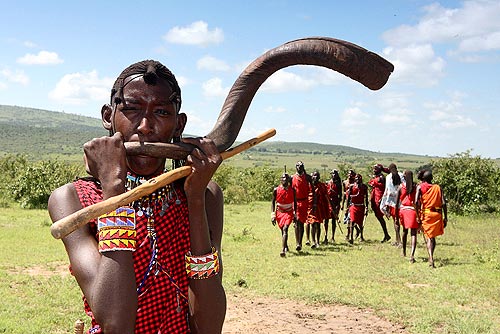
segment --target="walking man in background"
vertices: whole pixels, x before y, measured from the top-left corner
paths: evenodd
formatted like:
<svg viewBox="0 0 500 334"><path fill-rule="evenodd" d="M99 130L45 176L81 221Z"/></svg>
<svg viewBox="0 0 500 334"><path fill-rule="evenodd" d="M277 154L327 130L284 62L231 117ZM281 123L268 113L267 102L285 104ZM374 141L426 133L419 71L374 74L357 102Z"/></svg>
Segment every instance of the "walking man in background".
<svg viewBox="0 0 500 334"><path fill-rule="evenodd" d="M310 176L306 173L303 161L298 161L296 164L296 172L292 178L292 187L295 191L297 205L295 227L296 248L297 252L302 250L302 244L304 232L304 223L306 222L308 210L308 196L309 192Z"/></svg>
<svg viewBox="0 0 500 334"><path fill-rule="evenodd" d="M288 230L290 225L296 218L297 203L296 200L295 191L291 186L291 178L289 174L284 173L281 178L281 184L273 190L271 222L274 226L277 223L282 235L282 250L280 254L281 257L285 257L289 249L288 246Z"/></svg>
<svg viewBox="0 0 500 334"><path fill-rule="evenodd" d="M447 206L442 188L436 184L432 184L433 175L431 170L426 170L422 175L422 182L417 186L416 195L416 206L417 222L421 225L426 241L429 257L428 261L430 266L434 269L434 253L436 245L436 237L440 235L444 234L444 229L447 225Z"/></svg>

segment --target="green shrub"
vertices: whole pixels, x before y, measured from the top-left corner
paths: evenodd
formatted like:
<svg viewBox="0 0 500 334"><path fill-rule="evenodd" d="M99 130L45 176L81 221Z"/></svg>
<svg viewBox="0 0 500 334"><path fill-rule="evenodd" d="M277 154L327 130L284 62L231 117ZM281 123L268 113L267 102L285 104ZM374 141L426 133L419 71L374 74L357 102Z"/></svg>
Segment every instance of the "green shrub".
<svg viewBox="0 0 500 334"><path fill-rule="evenodd" d="M226 165L222 165L215 174L213 179L222 189L224 193L224 202L227 204L242 204L249 203L253 201L270 201L272 198L272 192L274 188L279 182L282 171L265 166L242 168L238 168Z"/></svg>
<svg viewBox="0 0 500 334"><path fill-rule="evenodd" d="M500 193L500 170L492 160L478 156L472 156L469 151L455 154L447 158L443 158L432 162L432 166L435 183L440 184L448 201L450 211L460 214L487 212L497 211L499 205L498 200Z"/></svg>
<svg viewBox="0 0 500 334"><path fill-rule="evenodd" d="M53 190L73 180L77 175L81 174L81 168L57 161L40 161L28 165L22 170L20 170L16 178L9 188L12 196L14 200L20 203L21 207L33 209L46 209L49 196Z"/></svg>
<svg viewBox="0 0 500 334"><path fill-rule="evenodd" d="M27 156L22 155L9 155L0 159L0 207L9 207L12 202L11 190L10 188L13 183L18 175L25 169L28 164Z"/></svg>

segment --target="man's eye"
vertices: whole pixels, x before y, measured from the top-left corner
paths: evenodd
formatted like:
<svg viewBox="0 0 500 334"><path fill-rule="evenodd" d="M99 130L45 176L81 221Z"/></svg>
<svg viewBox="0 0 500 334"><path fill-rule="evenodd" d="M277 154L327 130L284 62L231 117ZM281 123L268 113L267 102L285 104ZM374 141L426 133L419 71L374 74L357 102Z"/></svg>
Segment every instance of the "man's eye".
<svg viewBox="0 0 500 334"><path fill-rule="evenodd" d="M166 109L158 109L155 111L157 114L164 115L169 115L170 113L170 111Z"/></svg>

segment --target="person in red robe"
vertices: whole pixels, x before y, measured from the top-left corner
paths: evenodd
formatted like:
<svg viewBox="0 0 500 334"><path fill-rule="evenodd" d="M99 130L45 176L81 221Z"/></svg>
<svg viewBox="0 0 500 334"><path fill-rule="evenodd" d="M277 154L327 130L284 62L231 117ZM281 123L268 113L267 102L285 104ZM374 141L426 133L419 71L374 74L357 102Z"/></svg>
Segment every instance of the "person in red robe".
<svg viewBox="0 0 500 334"><path fill-rule="evenodd" d="M381 210L380 205L385 189L386 178L382 172L389 173L389 169L384 167L380 164L373 165L373 176L367 184L371 187L370 200L370 204L375 216L379 222L383 230L384 236L381 242L383 243L389 241L391 237L388 232L386 222L384 218L384 214Z"/></svg>
<svg viewBox="0 0 500 334"><path fill-rule="evenodd" d="M319 247L321 228L321 224L326 216L328 215L329 205L326 186L323 182L320 181L320 174L318 171L314 171L311 175L311 181L309 195L308 199L309 203L308 218L307 216L306 226L311 226L311 236L312 241L311 246L313 249Z"/></svg>
<svg viewBox="0 0 500 334"><path fill-rule="evenodd" d="M326 184L329 203L329 215L325 219L324 223L325 235L324 240L324 244L328 244L328 230L329 218L332 222L332 231L331 242L334 243L335 241L336 224L338 223L339 219L340 208L342 196L342 183L339 174L338 170L334 169L330 172L331 178Z"/></svg>
<svg viewBox="0 0 500 334"><path fill-rule="evenodd" d="M406 249L408 232L410 229L411 239L411 246L410 263L416 262L414 257L417 241L417 232L419 227L416 214L415 207L416 186L413 181L413 173L407 169L404 173L405 184L402 184L398 191L398 195L396 205L396 218L399 222L398 223L403 227L402 242L402 256L406 258Z"/></svg>
<svg viewBox="0 0 500 334"><path fill-rule="evenodd" d="M344 205L347 201L347 206L345 211L344 214L343 223L349 225L350 223L349 212L348 195L348 191L351 185L355 183L355 179L356 173L353 169L349 169L347 177L347 179L342 182L343 190L341 208L342 211L344 211ZM344 239L349 240L349 234L348 233ZM359 231L356 224L357 233L359 234Z"/></svg>
<svg viewBox="0 0 500 334"><path fill-rule="evenodd" d="M350 222L348 228L348 240L351 245L353 242L353 234L354 226L358 226L360 237L360 241L364 241L363 231L365 218L368 214L368 190L367 186L363 183L361 174L356 174L355 179L355 183L350 186L347 195L349 211Z"/></svg>
<svg viewBox="0 0 500 334"><path fill-rule="evenodd" d="M426 170L421 177L421 183L417 186L416 195L416 210L417 220L423 231L426 241L429 257L428 261L430 266L434 268L434 253L436 245L436 237L444 234L444 229L447 225L448 220L447 213L447 206L442 188L436 184L432 184L433 175L431 170Z"/></svg>
<svg viewBox="0 0 500 334"><path fill-rule="evenodd" d="M308 199L310 179L310 175L307 174L305 170L304 164L301 160L296 163L296 173L292 177L292 186L295 191L297 204L295 227L296 249L297 251L301 251L304 232L304 224L307 220L308 206Z"/></svg>
<svg viewBox="0 0 500 334"><path fill-rule="evenodd" d="M281 257L285 257L289 249L288 246L288 230L290 225L296 218L297 203L296 200L295 191L291 185L291 179L290 174L284 173L281 178L279 187L274 188L272 202L272 209L271 220L273 225L277 224L281 231L282 239L282 250L280 254Z"/></svg>

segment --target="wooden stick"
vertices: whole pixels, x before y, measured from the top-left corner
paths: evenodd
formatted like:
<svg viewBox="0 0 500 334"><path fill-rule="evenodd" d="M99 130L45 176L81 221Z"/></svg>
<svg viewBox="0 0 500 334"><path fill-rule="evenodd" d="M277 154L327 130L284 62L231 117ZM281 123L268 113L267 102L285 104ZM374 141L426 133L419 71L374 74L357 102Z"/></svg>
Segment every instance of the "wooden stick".
<svg viewBox="0 0 500 334"><path fill-rule="evenodd" d="M51 227L51 233L54 238L61 239L85 224L91 220L96 218L121 206L127 205L175 181L191 174L191 166L183 166L153 178L133 189L122 194L107 199L103 201L81 209L55 222ZM256 137L246 141L239 145L229 149L221 154L222 159L224 160L252 147L276 134L275 128L263 133Z"/></svg>

